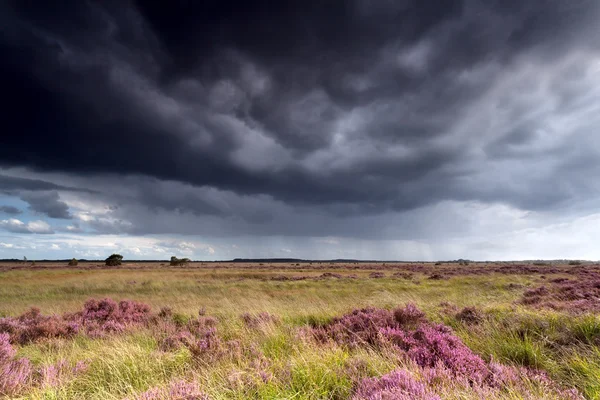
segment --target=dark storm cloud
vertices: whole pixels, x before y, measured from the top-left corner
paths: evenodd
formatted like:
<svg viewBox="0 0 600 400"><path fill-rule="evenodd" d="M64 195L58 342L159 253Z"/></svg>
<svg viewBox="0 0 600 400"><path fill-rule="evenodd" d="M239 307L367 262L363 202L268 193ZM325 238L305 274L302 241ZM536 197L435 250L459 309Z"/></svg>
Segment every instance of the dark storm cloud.
<svg viewBox="0 0 600 400"><path fill-rule="evenodd" d="M23 193L20 195L21 199L29 204L29 208L32 212L43 214L51 218L64 219L71 219L72 217L69 211L69 208L67 204L60 200L58 192L54 191L50 191L48 192L33 192Z"/></svg>
<svg viewBox="0 0 600 400"><path fill-rule="evenodd" d="M528 209L545 209L570 199L578 187L597 189L574 179L582 168L571 160L586 159L595 165L595 142L583 146L572 140L552 141L544 119L581 109L582 92L592 96L584 60L598 54L598 2L592 1L389 1L371 2L359 0L318 2L175 2L166 7L147 2L64 2L55 7L29 7L25 1L1 7L3 34L0 44L3 59L0 80L10 107L3 117L3 129L12 133L0 145L0 165L83 176L112 175L144 175L156 180L154 184L140 183L134 198L150 208L216 216L237 215L216 196L199 197L189 189L179 193L158 192L159 181L167 180L232 192L243 198L263 195L286 204L312 207L336 215L381 213L387 210L402 211L445 200L503 201ZM29 197L31 208L50 216L69 217L68 207L57 198L38 201ZM0 176L0 189L61 190L35 181ZM127 232L135 228L124 223L121 217L94 222L99 230ZM251 208L242 218L264 221L271 217ZM567 126L579 138L589 136L589 126ZM535 109L550 96L554 108ZM532 78L550 74L543 84ZM507 173L529 181L508 180ZM562 162L548 161L558 153ZM554 190L557 181L564 185L561 191Z"/></svg>
<svg viewBox="0 0 600 400"><path fill-rule="evenodd" d="M21 190L34 191L62 190L75 191L83 191L92 192L90 190L61 185L42 180L11 176L0 174L0 191L7 193L17 192Z"/></svg>
<svg viewBox="0 0 600 400"><path fill-rule="evenodd" d="M2 213L12 215L18 215L22 213L22 212L19 208L12 206L11 206L4 205L0 206L0 213Z"/></svg>

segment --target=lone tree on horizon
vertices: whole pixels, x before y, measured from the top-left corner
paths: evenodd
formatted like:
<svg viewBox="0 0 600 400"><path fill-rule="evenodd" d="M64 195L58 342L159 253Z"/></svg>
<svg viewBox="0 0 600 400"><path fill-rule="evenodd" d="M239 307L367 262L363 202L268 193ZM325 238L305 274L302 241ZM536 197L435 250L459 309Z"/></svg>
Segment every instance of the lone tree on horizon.
<svg viewBox="0 0 600 400"><path fill-rule="evenodd" d="M68 265L71 266L77 266L78 264L78 260L76 258L72 258L69 262Z"/></svg>
<svg viewBox="0 0 600 400"><path fill-rule="evenodd" d="M105 261L105 265L108 266L116 266L121 265L123 257L122 255L118 254L112 254L112 255L108 257Z"/></svg>
<svg viewBox="0 0 600 400"><path fill-rule="evenodd" d="M185 266L191 260L188 258L184 258L180 259L175 256L172 256L170 260L170 265L173 266Z"/></svg>

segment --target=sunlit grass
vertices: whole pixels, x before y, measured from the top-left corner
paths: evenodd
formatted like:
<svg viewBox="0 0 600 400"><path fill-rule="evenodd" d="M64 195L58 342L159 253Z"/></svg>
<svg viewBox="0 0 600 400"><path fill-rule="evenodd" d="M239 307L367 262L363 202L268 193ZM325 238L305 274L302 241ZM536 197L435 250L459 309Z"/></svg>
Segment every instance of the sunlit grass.
<svg viewBox="0 0 600 400"><path fill-rule="evenodd" d="M36 387L22 397L30 399L121 399L181 379L198 382L203 392L215 399L345 399L350 397L355 383L348 373L348 365L359 359L368 376L379 376L397 368L402 361L390 355L368 349L351 350L334 345L320 346L297 339L298 328L323 324L353 309L369 306L389 308L412 302L425 311L429 319L450 325L469 347L486 359L543 370L565 387L576 387L590 399L600 399L600 321L597 316L572 317L561 313L532 311L516 303L525 288L539 284L539 276L496 274L452 277L444 280L431 280L417 273L413 280L391 278L388 270L384 279L368 279L369 270L330 270L343 275L356 275L359 279L341 279L285 281L270 280L281 274L313 277L329 270L271 270L180 268L176 269L44 270L19 270L0 273L0 315L18 315L34 305L47 314L77 311L88 298L110 297L116 300L127 298L147 303L156 311L168 305L182 322L197 315L200 309L217 318L219 334L226 340L237 340L246 348L252 348L265 359L258 369L252 356L221 360L208 364L195 361L187 349L170 352L161 351L153 333L143 329L135 333L101 339L91 339L81 335L71 339L61 339L25 345L18 348L18 357L28 357L35 365L48 365L63 359L72 363L89 359L89 368L84 373L53 388ZM462 323L443 309L442 302L453 304L458 309L468 306L477 306L485 317L484 322L473 326ZM253 329L244 326L239 317L244 312L266 312L279 316L280 322ZM477 398L461 389L449 389L443 398L454 399ZM519 394L508 388L494 398L519 399Z"/></svg>

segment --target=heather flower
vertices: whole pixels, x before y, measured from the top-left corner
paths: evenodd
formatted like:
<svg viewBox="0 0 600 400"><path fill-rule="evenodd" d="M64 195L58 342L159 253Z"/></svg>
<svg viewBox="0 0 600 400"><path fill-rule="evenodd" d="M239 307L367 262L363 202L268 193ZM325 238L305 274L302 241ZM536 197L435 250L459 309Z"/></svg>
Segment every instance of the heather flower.
<svg viewBox="0 0 600 400"><path fill-rule="evenodd" d="M160 348L165 351L168 350L174 350L180 348L184 346L189 346L193 343L194 339L193 335L188 331L179 331L171 335L170 335L163 339L160 345Z"/></svg>
<svg viewBox="0 0 600 400"><path fill-rule="evenodd" d="M40 385L46 387L53 387L57 386L63 381L86 371L89 365L84 361L78 361L73 367L65 360L59 360L57 363L43 366L35 373L39 376Z"/></svg>
<svg viewBox="0 0 600 400"><path fill-rule="evenodd" d="M396 321L402 326L414 326L426 321L425 314L416 307L416 305L409 303L403 308L397 308L394 312L394 317Z"/></svg>
<svg viewBox="0 0 600 400"><path fill-rule="evenodd" d="M89 366L88 362L86 361L77 361L77 362L73 368L73 373L77 375L78 374L83 373L88 370Z"/></svg>
<svg viewBox="0 0 600 400"><path fill-rule="evenodd" d="M198 391L197 385L183 381L179 381L171 385L169 389L169 399L176 400L208 400L208 396Z"/></svg>
<svg viewBox="0 0 600 400"><path fill-rule="evenodd" d="M269 382L273 379L273 375L270 373L263 371L259 371L259 376L263 383L267 383Z"/></svg>
<svg viewBox="0 0 600 400"><path fill-rule="evenodd" d="M442 363L457 376L467 377L471 380L479 382L483 381L488 373L487 365L479 356L475 354L447 327L443 325L433 325L427 322L424 314L414 304L409 304L405 307L396 309L393 313L387 310L370 308L361 310L356 310L351 313L335 319L330 324L313 329L317 339L323 341L327 339L331 339L338 343L350 346L355 346L366 344L377 346L392 345L397 351L416 362L420 367L434 367L437 363Z"/></svg>
<svg viewBox="0 0 600 400"><path fill-rule="evenodd" d="M148 320L150 316L150 308L148 305L129 300L120 301L118 304L113 300L109 298L99 300L91 299L87 301L81 314L81 318L84 324L95 322L102 324L108 322L125 324L136 323L142 323Z"/></svg>
<svg viewBox="0 0 600 400"><path fill-rule="evenodd" d="M482 358L475 354L457 337L446 327L442 325L422 325L410 335L415 342L405 349L409 358L413 360L422 367L434 367L438 361L443 363L448 369L458 376L463 376L480 383L488 375L488 368Z"/></svg>
<svg viewBox="0 0 600 400"><path fill-rule="evenodd" d="M431 392L424 383L418 381L414 378L406 370L397 370L378 378L369 378L363 379L357 387L352 400L440 400L440 397Z"/></svg>
<svg viewBox="0 0 600 400"><path fill-rule="evenodd" d="M135 400L211 400L208 396L200 391L195 383L191 383L183 381L179 381L172 383L168 388L152 388L142 393L135 397Z"/></svg>
<svg viewBox="0 0 600 400"><path fill-rule="evenodd" d="M224 355L223 344L221 340L216 333L216 329L212 328L204 333L200 338L188 345L193 357L198 360L209 361L219 359Z"/></svg>
<svg viewBox="0 0 600 400"><path fill-rule="evenodd" d="M100 300L90 299L84 304L84 308L82 314L82 319L84 323L93 322L104 322L110 319L115 319L115 316L118 312L117 307L117 303L111 299L107 298Z"/></svg>
<svg viewBox="0 0 600 400"><path fill-rule="evenodd" d="M82 372L87 368L87 364L81 361L72 368L65 360L61 360L54 364L49 365L45 365L36 370L33 369L29 360L24 358L16 360L14 359L15 351L10 344L8 334L0 334L0 394L9 395L22 391L25 387L31 383L37 383L43 387L51 387L58 386L64 379Z"/></svg>
<svg viewBox="0 0 600 400"><path fill-rule="evenodd" d="M129 300L124 300L119 302L119 316L120 318L118 322L127 323L141 323L146 322L150 314L151 310L149 305Z"/></svg>
<svg viewBox="0 0 600 400"><path fill-rule="evenodd" d="M25 358L9 361L0 364L0 394L9 395L17 393L23 390L30 380L32 372L32 367L30 361Z"/></svg>
<svg viewBox="0 0 600 400"><path fill-rule="evenodd" d="M560 278L552 280L548 286L541 286L524 292L520 301L521 304L550 308L557 310L562 310L577 314L588 312L596 312L600 311L600 278L596 275L584 276L575 281Z"/></svg>
<svg viewBox="0 0 600 400"><path fill-rule="evenodd" d="M6 333L0 333L0 365L8 362L13 359L16 353L15 349L13 347L10 343L10 336Z"/></svg>
<svg viewBox="0 0 600 400"><path fill-rule="evenodd" d="M397 325L392 312L383 309L371 308L363 308L365 309L355 310L350 313L335 319L330 323L324 326L312 329L317 340L324 341L331 339L338 343L353 347L360 345L369 344L373 345L379 343L379 331L381 327L393 326Z"/></svg>
<svg viewBox="0 0 600 400"><path fill-rule="evenodd" d="M103 331L109 333L121 333L125 330L125 326L121 323L113 320L108 320L110 321L107 321L101 326Z"/></svg>
<svg viewBox="0 0 600 400"><path fill-rule="evenodd" d="M43 338L68 337L75 335L78 331L76 326L74 326L69 322L55 315L49 316L45 316L41 314L39 309L33 308L16 318L8 317L0 318L0 332L9 333L13 342L21 344L25 344Z"/></svg>
<svg viewBox="0 0 600 400"><path fill-rule="evenodd" d="M59 376L61 371L64 367L66 361L62 360L55 364L47 365L42 367L40 371L41 381L41 385L51 387L57 386L59 380Z"/></svg>

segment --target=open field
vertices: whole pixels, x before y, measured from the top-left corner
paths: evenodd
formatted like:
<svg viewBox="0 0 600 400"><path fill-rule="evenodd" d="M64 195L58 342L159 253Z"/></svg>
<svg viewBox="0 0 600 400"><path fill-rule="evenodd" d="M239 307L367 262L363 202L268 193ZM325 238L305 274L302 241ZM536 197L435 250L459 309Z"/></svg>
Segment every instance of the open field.
<svg viewBox="0 0 600 400"><path fill-rule="evenodd" d="M600 265L544 265L497 263L444 264L350 263L312 263L290 264L193 263L185 267L169 267L167 263L126 264L108 269L97 263L83 263L75 268L66 268L63 262L31 266L20 263L0 264L0 333L0 368L0 391L8 398L41 399L250 399L387 399L555 399L600 398ZM117 302L88 302L108 298Z"/></svg>

